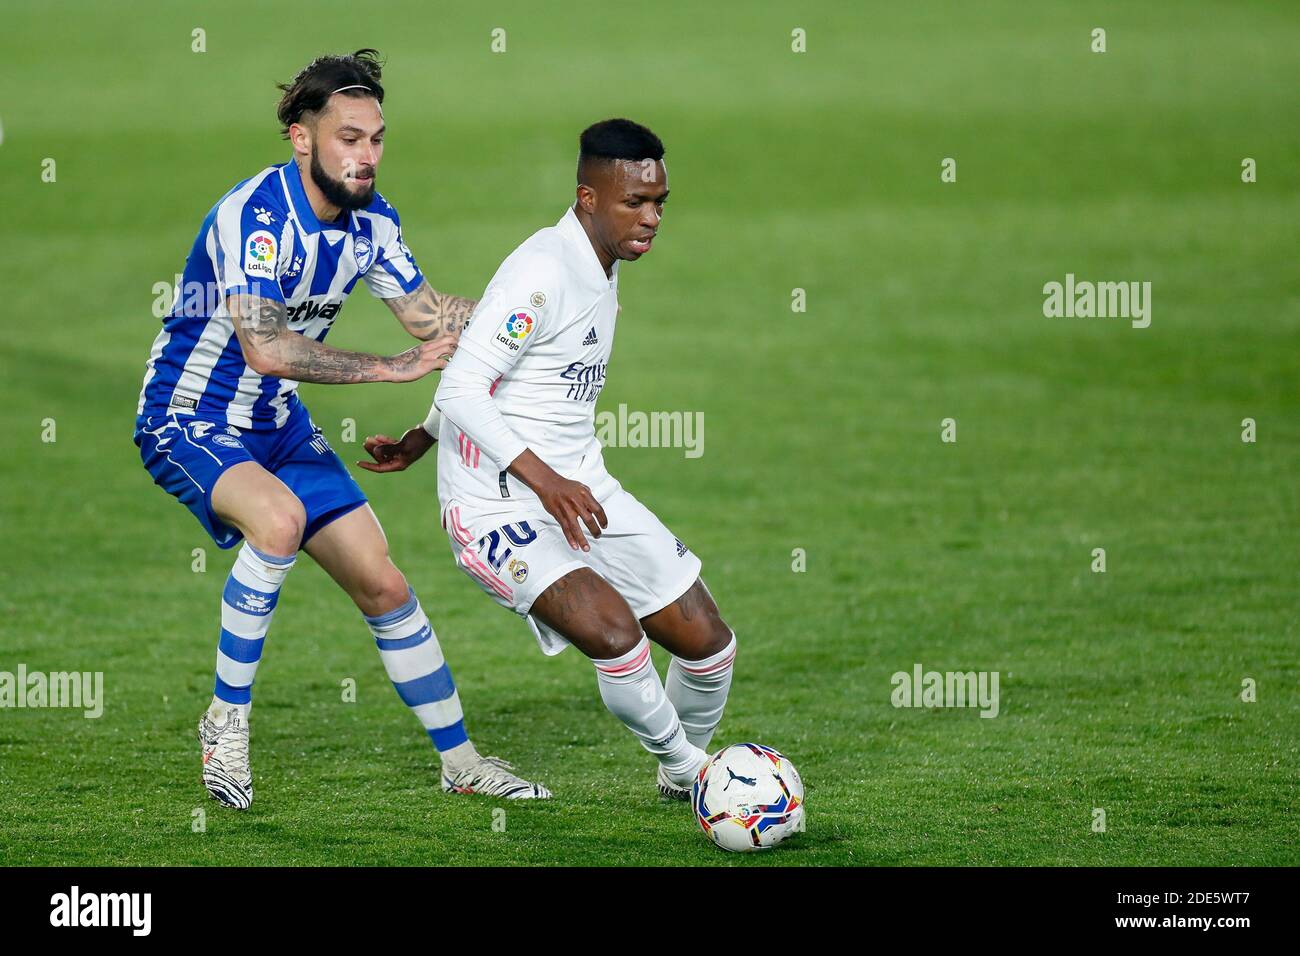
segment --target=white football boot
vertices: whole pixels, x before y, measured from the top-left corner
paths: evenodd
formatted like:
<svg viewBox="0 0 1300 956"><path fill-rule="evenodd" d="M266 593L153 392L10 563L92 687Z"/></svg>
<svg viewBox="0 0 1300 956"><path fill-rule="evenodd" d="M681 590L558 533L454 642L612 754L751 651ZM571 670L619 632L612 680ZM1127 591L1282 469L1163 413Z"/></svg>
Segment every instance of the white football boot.
<svg viewBox="0 0 1300 956"><path fill-rule="evenodd" d="M660 795L668 799L682 801L688 801L691 797L692 789L689 785L684 787L672 782L666 773L662 765L657 769L657 788Z"/></svg>
<svg viewBox="0 0 1300 956"><path fill-rule="evenodd" d="M525 780L511 772L513 766L499 757L481 757L474 763L450 775L444 767L441 776L441 786L445 793L474 794L512 799L549 799L553 795L545 786Z"/></svg>
<svg viewBox="0 0 1300 956"><path fill-rule="evenodd" d="M684 783L674 781L668 774L662 764L658 766L656 782L657 788L661 796L673 800L686 801L691 799L693 785L701 770L708 762L711 756L704 751L697 749L699 756L699 763Z"/></svg>
<svg viewBox="0 0 1300 956"><path fill-rule="evenodd" d="M246 716L236 707L230 707L224 724L218 725L205 712L199 721L198 734L202 749L202 780L210 795L223 805L242 810L249 808L254 797L249 759L249 730Z"/></svg>

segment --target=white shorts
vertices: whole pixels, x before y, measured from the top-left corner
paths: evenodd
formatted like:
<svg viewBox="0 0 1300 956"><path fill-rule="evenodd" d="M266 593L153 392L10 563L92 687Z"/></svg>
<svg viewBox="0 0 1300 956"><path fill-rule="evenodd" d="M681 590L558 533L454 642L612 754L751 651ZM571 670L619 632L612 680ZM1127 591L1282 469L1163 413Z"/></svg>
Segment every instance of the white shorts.
<svg viewBox="0 0 1300 956"><path fill-rule="evenodd" d="M591 552L576 551L570 547L558 522L537 503L518 511L485 513L452 498L443 511L443 521L457 565L499 604L525 617L544 653L554 656L567 646L567 641L528 613L534 601L555 581L577 568L589 567L607 581L627 602L636 617L641 619L671 604L684 594L699 576L701 561L631 494L621 488L602 503L609 524L596 539L582 526Z"/></svg>

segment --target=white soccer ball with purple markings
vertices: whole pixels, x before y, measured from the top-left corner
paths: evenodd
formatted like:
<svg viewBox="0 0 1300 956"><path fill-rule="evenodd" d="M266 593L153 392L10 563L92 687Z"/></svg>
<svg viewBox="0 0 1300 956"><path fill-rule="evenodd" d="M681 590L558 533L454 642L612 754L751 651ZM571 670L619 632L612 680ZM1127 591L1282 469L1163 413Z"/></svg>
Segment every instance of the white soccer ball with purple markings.
<svg viewBox="0 0 1300 956"><path fill-rule="evenodd" d="M701 769L692 787L692 805L696 820L706 835L717 845L727 850L740 852L771 848L793 833L803 831L805 824L804 790L800 775L788 758L770 747L752 743L728 746L714 754Z"/></svg>

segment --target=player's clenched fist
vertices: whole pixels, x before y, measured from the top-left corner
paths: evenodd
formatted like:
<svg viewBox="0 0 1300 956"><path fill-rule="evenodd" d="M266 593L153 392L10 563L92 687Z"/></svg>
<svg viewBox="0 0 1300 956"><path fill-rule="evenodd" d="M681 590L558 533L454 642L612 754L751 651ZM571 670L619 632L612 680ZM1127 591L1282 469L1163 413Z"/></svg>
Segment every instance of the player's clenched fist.
<svg viewBox="0 0 1300 956"><path fill-rule="evenodd" d="M417 346L387 360L391 373L390 382L407 382L419 379L433 371L445 368L455 350L458 336L452 335L444 335L439 338L424 342Z"/></svg>

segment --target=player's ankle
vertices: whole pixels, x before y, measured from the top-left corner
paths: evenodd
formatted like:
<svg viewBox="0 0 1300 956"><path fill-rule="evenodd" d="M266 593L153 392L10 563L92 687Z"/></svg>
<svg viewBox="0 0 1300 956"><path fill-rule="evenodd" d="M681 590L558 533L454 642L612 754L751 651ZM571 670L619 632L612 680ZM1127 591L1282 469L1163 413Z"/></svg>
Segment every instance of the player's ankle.
<svg viewBox="0 0 1300 956"><path fill-rule="evenodd" d="M447 750L440 751L440 757L444 771L453 774L472 765L482 759L471 741L467 740L465 742Z"/></svg>
<svg viewBox="0 0 1300 956"><path fill-rule="evenodd" d="M683 760L662 764L665 774L671 782L679 786L690 786L702 765L708 760L708 756L703 750L692 746L691 751Z"/></svg>
<svg viewBox="0 0 1300 956"><path fill-rule="evenodd" d="M235 710L240 714L241 719L246 722L251 708L251 702L246 704L236 704L228 702L214 696L207 710L207 716L214 722L219 724L224 723L230 711Z"/></svg>

